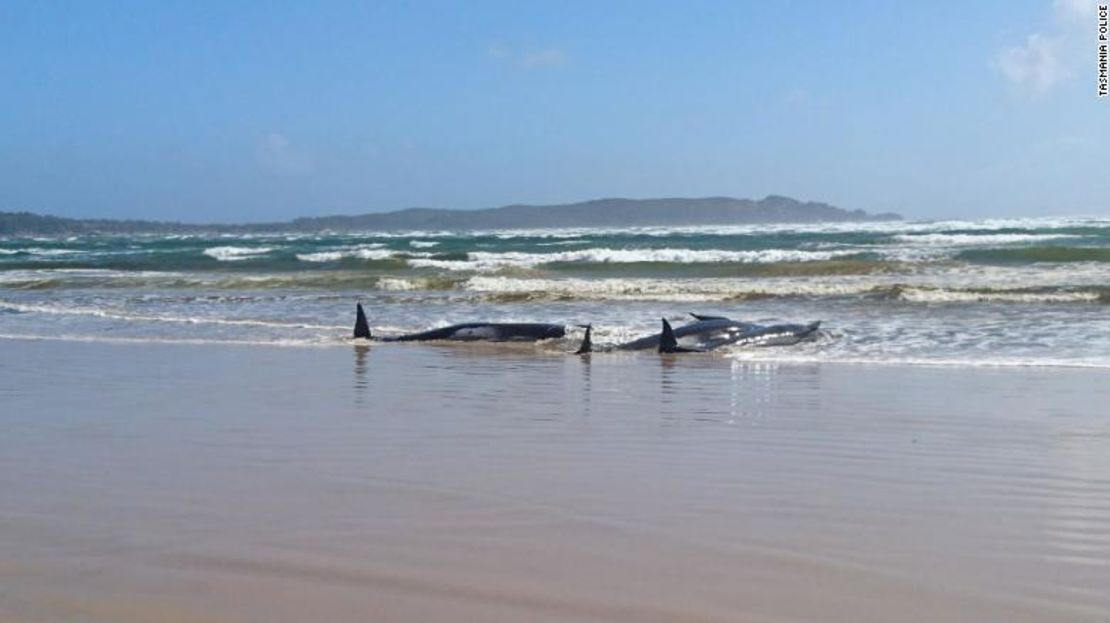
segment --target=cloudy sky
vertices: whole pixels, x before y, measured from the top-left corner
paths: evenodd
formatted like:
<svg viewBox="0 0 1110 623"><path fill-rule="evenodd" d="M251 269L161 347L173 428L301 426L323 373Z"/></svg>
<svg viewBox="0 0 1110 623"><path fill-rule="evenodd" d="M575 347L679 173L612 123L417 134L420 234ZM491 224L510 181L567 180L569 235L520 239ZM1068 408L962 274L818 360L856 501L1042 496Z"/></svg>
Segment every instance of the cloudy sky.
<svg viewBox="0 0 1110 623"><path fill-rule="evenodd" d="M40 2L5 0L0 9L0 209L84 216L230 221L389 210L407 207L479 208L514 203L556 203L615 196L632 197L782 194L873 211L895 210L916 218L1110 213L1110 98L1096 98L1095 1L902 2L512 2Z"/></svg>

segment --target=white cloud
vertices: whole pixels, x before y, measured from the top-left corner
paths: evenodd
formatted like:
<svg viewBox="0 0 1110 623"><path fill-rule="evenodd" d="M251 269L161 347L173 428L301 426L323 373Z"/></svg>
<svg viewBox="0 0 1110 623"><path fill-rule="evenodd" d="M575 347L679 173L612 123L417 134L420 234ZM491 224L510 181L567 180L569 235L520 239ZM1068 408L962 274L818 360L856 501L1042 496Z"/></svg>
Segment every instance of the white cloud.
<svg viewBox="0 0 1110 623"><path fill-rule="evenodd" d="M1055 0L1054 7L1058 16L1064 19L1077 19L1088 18L1096 15L1098 0Z"/></svg>
<svg viewBox="0 0 1110 623"><path fill-rule="evenodd" d="M995 60L996 67L1009 82L1034 94L1043 94L1054 86L1070 77L1072 72L1064 61L1061 52L1061 40L1057 37L1050 37L1037 33L1029 36L1025 45L1009 48L999 53Z"/></svg>
<svg viewBox="0 0 1110 623"><path fill-rule="evenodd" d="M1042 95L1073 78L1082 62L1086 38L1092 28L1098 0L1053 0L1054 22L1049 29L1029 35L1024 45L1014 46L998 52L993 59L993 65L1008 82L1027 94Z"/></svg>
<svg viewBox="0 0 1110 623"><path fill-rule="evenodd" d="M312 172L312 162L306 155L292 145L286 136L277 132L271 132L262 139L258 148L258 160L262 167L272 173L287 175L302 175Z"/></svg>
<svg viewBox="0 0 1110 623"><path fill-rule="evenodd" d="M513 66L524 69L529 69L558 66L566 63L568 58L565 52L557 48L551 47L532 50L514 50L501 43L497 42L490 45L488 49L489 55L493 58L498 59Z"/></svg>

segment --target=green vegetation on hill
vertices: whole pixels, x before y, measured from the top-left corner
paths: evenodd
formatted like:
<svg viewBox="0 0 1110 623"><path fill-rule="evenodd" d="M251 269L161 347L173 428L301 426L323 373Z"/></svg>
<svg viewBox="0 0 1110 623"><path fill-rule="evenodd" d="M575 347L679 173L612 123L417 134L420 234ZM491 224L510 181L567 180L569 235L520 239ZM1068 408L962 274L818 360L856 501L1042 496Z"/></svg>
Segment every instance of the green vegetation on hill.
<svg viewBox="0 0 1110 623"><path fill-rule="evenodd" d="M132 220L72 219L21 212L0 212L0 235L67 235L87 233L171 233L208 232L333 231L465 230L561 227L607 227L717 225L764 223L792 223L897 220L902 217L889 213L872 215L860 210L849 211L823 203L799 201L791 198L773 195L760 200L728 198L602 199L572 204L550 205L518 205L476 210L454 210L415 208L397 211L350 216L305 217L286 222L242 224L201 224Z"/></svg>

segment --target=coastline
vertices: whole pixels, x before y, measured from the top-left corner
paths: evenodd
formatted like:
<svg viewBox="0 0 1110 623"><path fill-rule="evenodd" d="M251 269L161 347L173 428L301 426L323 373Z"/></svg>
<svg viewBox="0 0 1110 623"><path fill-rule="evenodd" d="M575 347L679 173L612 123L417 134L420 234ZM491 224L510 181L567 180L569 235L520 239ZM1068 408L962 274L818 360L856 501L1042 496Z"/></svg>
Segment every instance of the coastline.
<svg viewBox="0 0 1110 623"><path fill-rule="evenodd" d="M598 354L587 358L539 355L532 347L401 345L319 348L201 344L123 344L5 340L0 355L0 387L5 433L0 443L1 621L79 620L292 621L308 619L714 621L1105 620L1110 608L1102 589L1110 562L1105 517L1110 430L1094 411L1108 394L1099 370L787 363L708 356L663 357L653 354Z"/></svg>

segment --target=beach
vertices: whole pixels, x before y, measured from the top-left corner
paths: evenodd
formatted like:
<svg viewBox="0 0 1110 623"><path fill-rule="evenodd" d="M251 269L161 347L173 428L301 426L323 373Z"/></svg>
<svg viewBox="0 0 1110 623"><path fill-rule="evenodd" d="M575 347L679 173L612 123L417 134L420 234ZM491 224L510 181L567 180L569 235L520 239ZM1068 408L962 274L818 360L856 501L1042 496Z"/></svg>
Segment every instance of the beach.
<svg viewBox="0 0 1110 623"><path fill-rule="evenodd" d="M1110 117L1104 104L1107 11L1091 0L972 3L392 3L0 2L0 623L1110 623Z"/></svg>
<svg viewBox="0 0 1110 623"><path fill-rule="evenodd" d="M1065 366L856 364L839 362L753 360L718 354L598 353L584 358L533 345L299 345L4 339L0 349L0 621L735 621L1106 621L1110 614L1110 430L1105 369Z"/></svg>

